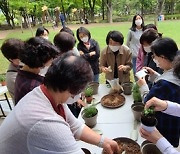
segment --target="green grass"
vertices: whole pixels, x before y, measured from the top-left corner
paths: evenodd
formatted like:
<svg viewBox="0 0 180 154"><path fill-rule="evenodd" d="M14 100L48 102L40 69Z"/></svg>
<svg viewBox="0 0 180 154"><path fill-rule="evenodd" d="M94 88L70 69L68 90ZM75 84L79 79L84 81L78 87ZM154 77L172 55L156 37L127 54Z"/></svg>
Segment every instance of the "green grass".
<svg viewBox="0 0 180 154"><path fill-rule="evenodd" d="M126 42L127 34L131 25L131 22L122 22L120 23L116 23L110 24L104 23L106 24L93 24L83 25L84 26L91 32L92 38L94 38L99 43L101 51L106 45L106 36L108 32L112 30L116 30L121 31L125 38L125 41L123 42ZM158 22L158 29L161 34L162 32L164 37L169 37L175 40L179 47L180 47L180 21L178 20L174 21L168 21ZM33 36L34 35L35 35L36 28L33 28L33 34L32 36L32 32L28 29L24 30L22 34L22 32L20 29L12 32L7 35L6 39L9 38L18 38L23 40L27 40L28 38ZM1 53L0 54L0 73L2 73L6 72L8 65L8 61L3 57ZM53 41L55 34L57 34L60 28L58 29L52 29L52 27L46 27L48 28L50 32L49 39L51 41ZM74 33L78 27L83 26L81 25L70 25L68 26L73 29ZM104 82L104 77L102 73L101 77L101 81L102 79ZM1 45L4 40L0 40L0 47ZM144 24L152 23L154 23L149 21Z"/></svg>

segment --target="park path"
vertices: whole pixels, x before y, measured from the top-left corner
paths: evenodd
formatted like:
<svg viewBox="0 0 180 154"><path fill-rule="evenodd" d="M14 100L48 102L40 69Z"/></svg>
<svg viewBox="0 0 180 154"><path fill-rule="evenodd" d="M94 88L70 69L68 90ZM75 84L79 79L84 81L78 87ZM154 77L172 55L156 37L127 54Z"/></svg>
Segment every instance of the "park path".
<svg viewBox="0 0 180 154"><path fill-rule="evenodd" d="M0 40L5 39L9 33L11 33L15 30L1 30L0 33Z"/></svg>

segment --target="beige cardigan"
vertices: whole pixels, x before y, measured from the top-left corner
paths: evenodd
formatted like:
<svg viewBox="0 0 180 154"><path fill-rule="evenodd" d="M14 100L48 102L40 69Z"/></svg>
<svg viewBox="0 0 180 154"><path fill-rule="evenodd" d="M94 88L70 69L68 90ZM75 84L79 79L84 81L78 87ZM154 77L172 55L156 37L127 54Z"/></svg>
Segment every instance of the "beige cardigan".
<svg viewBox="0 0 180 154"><path fill-rule="evenodd" d="M127 67L126 71L118 71L119 82L121 83L130 81L130 71L132 67L132 61L131 63L132 55L132 54L127 46L123 45L122 45L119 50L119 52L116 58L117 66L122 65L128 66ZM115 57L113 52L108 46L101 52L100 61L100 69L102 72L102 68L105 67L111 66L112 70L112 72L106 73L105 78L109 80L115 79L114 78L114 73Z"/></svg>

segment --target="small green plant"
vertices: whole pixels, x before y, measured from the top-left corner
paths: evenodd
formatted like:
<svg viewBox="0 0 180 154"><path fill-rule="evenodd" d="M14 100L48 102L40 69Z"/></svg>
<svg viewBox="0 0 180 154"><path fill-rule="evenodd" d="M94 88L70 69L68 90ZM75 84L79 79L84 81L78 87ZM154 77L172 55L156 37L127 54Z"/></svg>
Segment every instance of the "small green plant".
<svg viewBox="0 0 180 154"><path fill-rule="evenodd" d="M89 86L87 87L86 88L84 92L84 95L87 97L89 97L93 95L93 88Z"/></svg>
<svg viewBox="0 0 180 154"><path fill-rule="evenodd" d="M146 116L154 115L155 114L154 107L155 106L151 106L147 109L144 109L143 114Z"/></svg>
<svg viewBox="0 0 180 154"><path fill-rule="evenodd" d="M88 118L92 117L96 115L98 111L95 106L92 106L92 105L88 107L83 110L83 116L87 118Z"/></svg>
<svg viewBox="0 0 180 154"><path fill-rule="evenodd" d="M6 79L6 78L5 74L0 74L0 82L4 82Z"/></svg>
<svg viewBox="0 0 180 154"><path fill-rule="evenodd" d="M138 84L136 83L135 83L132 89L134 102L142 102L141 94L139 88Z"/></svg>

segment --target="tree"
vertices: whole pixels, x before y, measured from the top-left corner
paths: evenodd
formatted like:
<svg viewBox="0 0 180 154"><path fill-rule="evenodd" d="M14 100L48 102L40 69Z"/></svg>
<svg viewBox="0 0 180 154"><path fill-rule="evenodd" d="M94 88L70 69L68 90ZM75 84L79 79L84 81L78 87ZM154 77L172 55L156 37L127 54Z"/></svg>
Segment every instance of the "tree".
<svg viewBox="0 0 180 154"><path fill-rule="evenodd" d="M113 12L112 5L112 0L105 0L105 1L107 8L107 18L109 23L110 23L114 22L112 20L112 10Z"/></svg>
<svg viewBox="0 0 180 154"><path fill-rule="evenodd" d="M88 5L89 3L91 17L91 21L94 22L94 12L95 2L97 1L93 0L88 0Z"/></svg>
<svg viewBox="0 0 180 154"><path fill-rule="evenodd" d="M157 27L157 20L159 16L160 14L161 16L164 5L165 0L157 0L156 10L155 11L154 23Z"/></svg>
<svg viewBox="0 0 180 154"><path fill-rule="evenodd" d="M10 9L8 0L0 0L0 8L5 17L8 24L10 26L13 28L15 26L14 22L13 18L14 20L14 11Z"/></svg>

